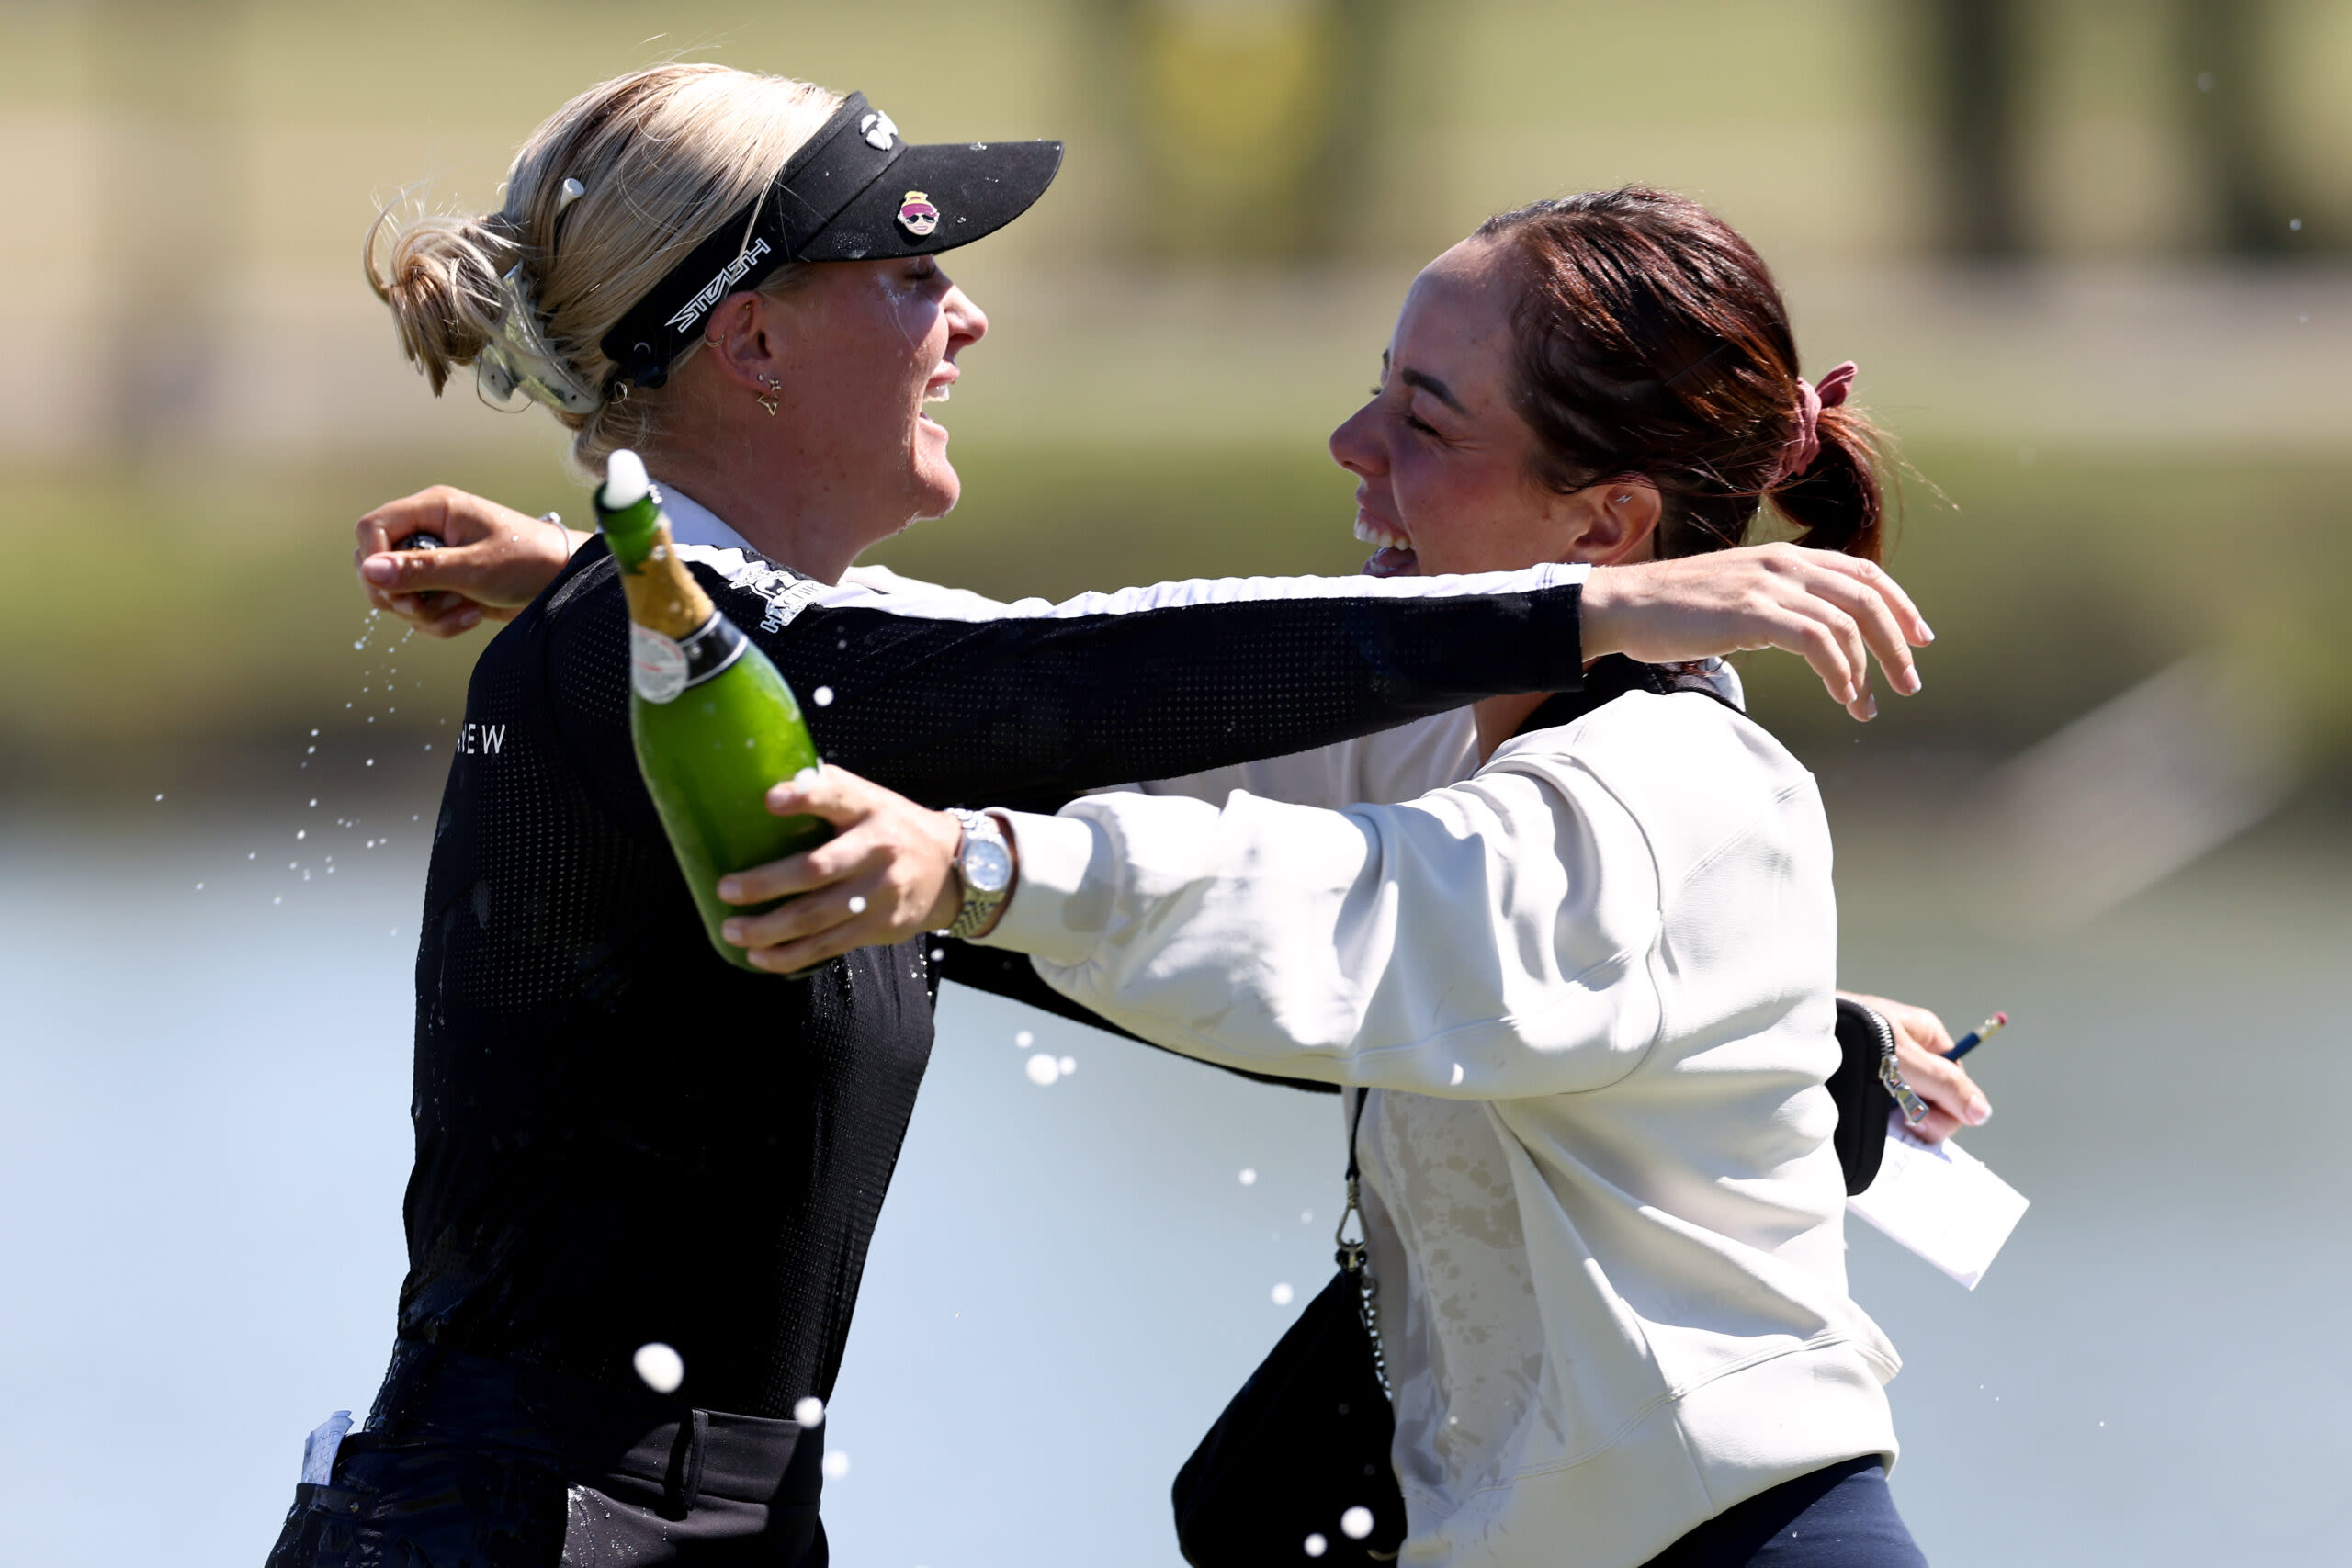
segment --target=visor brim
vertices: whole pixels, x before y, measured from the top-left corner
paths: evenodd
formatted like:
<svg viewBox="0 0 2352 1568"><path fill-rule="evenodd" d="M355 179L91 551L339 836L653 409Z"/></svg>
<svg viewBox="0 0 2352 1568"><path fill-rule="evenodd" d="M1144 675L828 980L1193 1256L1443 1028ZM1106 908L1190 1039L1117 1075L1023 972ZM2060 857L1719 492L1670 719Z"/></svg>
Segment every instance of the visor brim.
<svg viewBox="0 0 2352 1568"><path fill-rule="evenodd" d="M908 144L879 178L800 247L796 259L813 262L888 259L942 253L979 240L1012 222L1036 202L1059 172L1064 144L1052 141L967 144ZM933 231L921 235L900 220L901 209L917 195L937 212Z"/></svg>

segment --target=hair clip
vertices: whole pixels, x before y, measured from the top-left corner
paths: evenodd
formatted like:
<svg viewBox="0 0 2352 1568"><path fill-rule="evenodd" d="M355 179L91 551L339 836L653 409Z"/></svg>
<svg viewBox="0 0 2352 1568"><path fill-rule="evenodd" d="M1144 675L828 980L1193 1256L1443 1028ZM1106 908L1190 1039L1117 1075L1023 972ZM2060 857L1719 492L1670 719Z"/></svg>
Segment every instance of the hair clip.
<svg viewBox="0 0 2352 1568"><path fill-rule="evenodd" d="M475 363L477 382L486 399L497 406L506 406L516 390L558 410L582 415L594 412L603 401L560 358L547 338L525 278L523 265L518 264L501 279L502 312L494 335L478 352Z"/></svg>
<svg viewBox="0 0 2352 1568"><path fill-rule="evenodd" d="M585 194L584 185L575 177L567 177L562 182L557 210L559 215L571 204Z"/></svg>

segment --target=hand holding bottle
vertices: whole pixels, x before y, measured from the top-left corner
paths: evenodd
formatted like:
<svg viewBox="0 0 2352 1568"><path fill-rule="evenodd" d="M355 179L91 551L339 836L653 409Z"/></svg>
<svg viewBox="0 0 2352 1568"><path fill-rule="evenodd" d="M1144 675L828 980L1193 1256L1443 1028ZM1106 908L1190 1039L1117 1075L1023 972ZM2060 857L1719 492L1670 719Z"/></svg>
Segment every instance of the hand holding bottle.
<svg viewBox="0 0 2352 1568"><path fill-rule="evenodd" d="M767 795L766 808L779 817L811 816L832 824L837 836L815 849L719 879L717 893L729 905L749 905L781 897L790 900L763 913L732 916L721 927L726 940L746 948L751 964L777 973L797 973L859 946L895 944L919 933L944 930L956 919L964 893L956 867L963 831L952 814L930 809L840 767L825 766L776 784Z"/></svg>
<svg viewBox="0 0 2352 1568"><path fill-rule="evenodd" d="M354 565L370 603L431 636L451 638L485 620L505 621L529 604L566 564L573 549L587 537L546 518L536 518L451 487L434 486L370 511L355 526ZM441 547L428 551L409 551L406 542L422 534L436 538Z"/></svg>
<svg viewBox="0 0 2352 1568"><path fill-rule="evenodd" d="M761 968L723 935L722 924L733 912L717 895L721 874L809 849L832 836L831 824L808 814L772 815L762 804L771 781L817 768L820 754L795 695L765 654L719 612L677 550L643 463L631 451L615 451L595 500L600 526L616 566L629 616L630 725L639 768L715 951L729 963L744 969Z"/></svg>

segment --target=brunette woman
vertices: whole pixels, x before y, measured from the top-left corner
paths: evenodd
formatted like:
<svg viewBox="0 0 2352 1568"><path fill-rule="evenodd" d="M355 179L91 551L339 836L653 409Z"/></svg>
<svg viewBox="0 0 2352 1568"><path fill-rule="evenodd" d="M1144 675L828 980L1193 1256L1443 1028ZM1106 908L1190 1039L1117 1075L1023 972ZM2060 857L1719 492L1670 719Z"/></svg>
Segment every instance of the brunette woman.
<svg viewBox="0 0 2352 1568"><path fill-rule="evenodd" d="M1846 1292L1842 1175L1830 1139L1836 928L1829 835L1811 775L1750 718L1719 668L1609 656L1572 692L1500 695L1476 703L1459 763L1431 736L1333 749L1316 761L1328 789L1387 773L1390 799L1412 786L1397 759L1417 754L1424 792L1402 804L1314 809L1228 786L1257 782L1301 794L1296 762L1084 797L1051 816L997 813L1017 852L1017 884L982 943L1023 953L1059 994L1152 1043L1218 1064L1367 1091L1360 1144L1380 1338L1395 1390L1395 1463L1410 1522L1400 1562L1463 1568L1913 1568L1922 1562L1884 1485L1897 1447L1883 1385L1899 1367L1892 1345ZM1809 543L1874 557L1883 506L1871 423L1846 401L1852 364L1806 381L1782 302L1763 263L1736 233L1690 200L1631 187L1544 203L1496 217L1420 274L1398 319L1374 400L1332 435L1333 455L1359 477L1359 518L1400 573L1487 571L1551 562L1593 569L1737 546L1769 504ZM819 809L950 882L944 822L841 771L775 793L777 810ZM731 880L744 897L807 893L739 931L790 962L842 919L842 852L826 848Z"/></svg>

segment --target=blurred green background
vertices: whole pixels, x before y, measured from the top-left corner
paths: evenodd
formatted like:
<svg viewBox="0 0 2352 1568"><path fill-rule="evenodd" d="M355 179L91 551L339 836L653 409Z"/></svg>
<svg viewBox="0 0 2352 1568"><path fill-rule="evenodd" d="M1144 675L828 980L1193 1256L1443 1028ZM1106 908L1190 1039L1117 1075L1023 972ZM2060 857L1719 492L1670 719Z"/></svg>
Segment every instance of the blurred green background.
<svg viewBox="0 0 2352 1568"><path fill-rule="evenodd" d="M1757 710L1821 776L1838 836L1842 976L1968 1022L2003 1007L2017 1024L1973 1060L1999 1113L1966 1140L2035 1205L1976 1294L1854 1225L1854 1292L1905 1349L1897 1496L1940 1564L2328 1561L2348 1371L2324 1334L2352 1285L2343 1141L2285 1123L2352 1093L2342 1040L2352 1025L2352 683L2331 635L2352 572L2352 0L902 0L899 5L0 0L0 1497L24 1560L96 1568L256 1562L285 1503L303 1431L374 1385L401 1272L412 955L433 804L478 639L429 645L370 617L350 575L351 523L372 503L443 480L585 521L552 420L427 393L359 276L359 238L381 203L484 211L524 135L587 83L668 56L714 60L866 91L914 140L1064 137L1065 174L1023 222L948 261L993 321L946 410L966 501L877 552L899 569L1012 596L1202 574L1355 570L1348 483L1321 442L1360 399L1414 271L1488 212L1545 195L1641 179L1701 196L1752 237L1783 280L1809 371L1849 358L1910 466L1894 566L1939 629L1923 694L1853 726L1787 657L1746 659ZM881 1226L834 1414L859 1468L826 1497L844 1562L1040 1565L1168 1562L1166 1476L1285 1320L1268 1287L1318 1277L1337 1150L1326 1106L1250 1089L950 987L932 1077ZM1030 1034L1085 1070L1049 1090L1022 1074Z"/></svg>
<svg viewBox="0 0 2352 1568"><path fill-rule="evenodd" d="M665 56L705 58L867 90L916 139L1059 135L1068 171L1035 215L953 262L994 320L949 412L967 502L879 552L892 565L1001 592L1063 592L1172 575L1354 569L1346 479L1321 457L1321 436L1358 399L1416 266L1492 209L1546 194L1640 178L1699 194L1752 236L1783 276L1810 368L1859 358L1861 396L1903 439L1914 471L1895 566L1940 628L1925 696L1892 714L1871 743L1996 761L2188 654L2216 652L2274 715L2297 782L2332 797L2352 750L2352 690L2321 633L2352 567L2342 498L2352 471L2352 188L2336 175L2352 127L2352 7L2331 0L1668 0L1642 5L1350 0L967 0L892 6L310 4L0 3L1 303L15 368L0 386L12 613L0 617L0 791L92 805L181 779L236 787L254 758L344 714L353 673L339 657L362 613L345 560L349 523L371 502L441 479L580 514L550 420L481 407L462 378L437 403L404 363L357 270L358 237L379 202L484 210L527 130L582 84ZM1849 743L1785 660L1750 660L1767 713L1800 743ZM455 709L469 646L412 652L413 699L379 726L416 734Z"/></svg>

